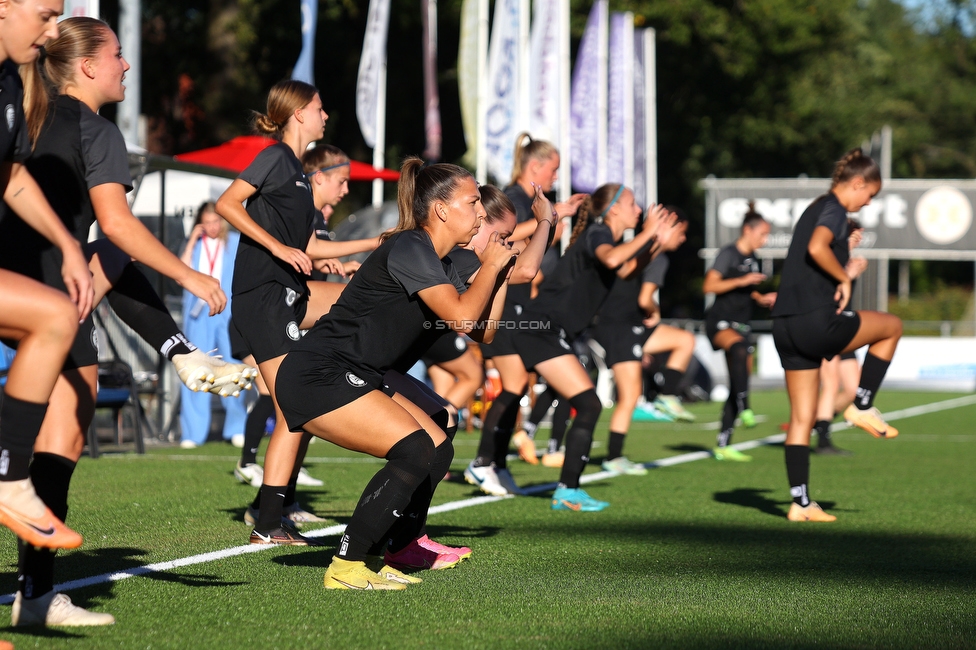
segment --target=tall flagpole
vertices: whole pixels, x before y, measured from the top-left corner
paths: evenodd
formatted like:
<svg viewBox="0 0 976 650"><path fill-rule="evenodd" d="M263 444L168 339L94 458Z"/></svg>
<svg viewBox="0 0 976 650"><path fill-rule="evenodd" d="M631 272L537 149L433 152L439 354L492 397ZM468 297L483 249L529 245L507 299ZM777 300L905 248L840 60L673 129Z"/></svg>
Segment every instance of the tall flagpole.
<svg viewBox="0 0 976 650"><path fill-rule="evenodd" d="M656 104L656 31L652 28L648 28L644 31L645 37L644 47L645 57L645 69L644 78L646 87L645 94L645 149L646 201L650 205L658 202L657 135Z"/></svg>
<svg viewBox="0 0 976 650"><path fill-rule="evenodd" d="M119 104L117 114L117 123L127 143L140 145L139 120L141 109L141 0L121 0L119 6L120 11L119 22L119 37L123 55L131 67L126 73L126 93L125 100Z"/></svg>
<svg viewBox="0 0 976 650"><path fill-rule="evenodd" d="M487 107L489 91L488 78L489 9L489 0L478 0L478 37L477 74L476 163L476 179L479 184L487 184Z"/></svg>
<svg viewBox="0 0 976 650"><path fill-rule="evenodd" d="M384 48L378 76L377 101L375 145L373 152L373 166L376 171L382 170L385 166L385 136L386 114L387 76L387 56ZM373 181L372 191L372 206L378 209L382 207L384 196L384 181L378 178Z"/></svg>
<svg viewBox="0 0 976 650"><path fill-rule="evenodd" d="M625 12L623 30L623 63L624 69L623 96L623 120L624 124L623 157L624 185L632 189L634 188L634 103L633 91L634 85L632 81L634 74L634 15L630 12Z"/></svg>
<svg viewBox="0 0 976 650"><path fill-rule="evenodd" d="M570 0L559 0L559 63L560 95L559 99L560 127L559 139L560 145L560 169L558 187L558 200L564 202L568 200L572 192L572 162L570 140L571 73L570 64ZM563 250L568 247L570 232L566 229L563 236L564 242Z"/></svg>

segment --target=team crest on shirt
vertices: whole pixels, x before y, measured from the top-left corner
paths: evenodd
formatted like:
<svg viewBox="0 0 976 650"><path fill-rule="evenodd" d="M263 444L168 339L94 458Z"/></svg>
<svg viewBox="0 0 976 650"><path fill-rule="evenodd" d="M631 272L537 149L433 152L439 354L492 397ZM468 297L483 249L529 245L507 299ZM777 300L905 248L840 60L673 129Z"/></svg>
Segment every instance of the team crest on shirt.
<svg viewBox="0 0 976 650"><path fill-rule="evenodd" d="M298 325L295 321L290 321L286 327L286 334L291 340L296 341L300 340L301 334Z"/></svg>
<svg viewBox="0 0 976 650"><path fill-rule="evenodd" d="M16 114L13 105L8 104L5 109L5 115L8 128L8 131L12 132L14 127Z"/></svg>
<svg viewBox="0 0 976 650"><path fill-rule="evenodd" d="M356 375L351 372L347 372L345 376L348 383L355 388L361 388L365 386L366 382L362 379Z"/></svg>
<svg viewBox="0 0 976 650"><path fill-rule="evenodd" d="M298 296L297 292L290 288L286 288L286 292L285 301L286 305L290 307L293 306Z"/></svg>

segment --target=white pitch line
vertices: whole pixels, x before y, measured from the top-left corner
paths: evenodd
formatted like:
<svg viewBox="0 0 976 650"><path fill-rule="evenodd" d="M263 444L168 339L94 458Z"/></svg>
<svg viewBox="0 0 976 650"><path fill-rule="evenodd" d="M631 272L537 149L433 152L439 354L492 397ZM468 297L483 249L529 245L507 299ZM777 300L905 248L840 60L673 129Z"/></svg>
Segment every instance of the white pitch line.
<svg viewBox="0 0 976 650"><path fill-rule="evenodd" d="M54 585L58 593L149 574L263 551L274 547L270 545L254 545L248 544L169 561L146 565L119 572L107 573ZM883 415L888 422L976 404L976 394L894 411ZM513 495L503 496L481 496L442 504L429 509L430 515L453 511L513 498ZM706 451L699 451L656 460L643 464L648 468L666 467L711 458L712 454ZM741 442L730 446L742 450L783 442L786 434L777 434L763 438ZM341 534L346 528L343 524L302 533L307 537L327 537ZM581 477L580 483L585 484L617 477L617 473L602 471ZM548 483L529 487L523 490L527 496L553 490L557 483ZM11 604L16 596L12 593L0 597L0 604ZM849 428L846 423L838 423L831 426L832 432Z"/></svg>

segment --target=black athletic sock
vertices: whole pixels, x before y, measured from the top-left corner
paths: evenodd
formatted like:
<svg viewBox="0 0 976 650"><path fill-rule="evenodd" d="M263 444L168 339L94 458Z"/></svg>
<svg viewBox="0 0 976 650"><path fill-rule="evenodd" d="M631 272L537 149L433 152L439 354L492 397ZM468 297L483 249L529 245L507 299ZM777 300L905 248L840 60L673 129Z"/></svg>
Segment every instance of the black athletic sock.
<svg viewBox="0 0 976 650"><path fill-rule="evenodd" d="M404 516L400 517L393 526L390 531L389 549L394 552L401 550L414 540L426 535L426 520L432 497L437 487L446 474L454 457L454 449L449 439L436 448L434 458L428 478L421 482L411 497L410 501L404 511Z"/></svg>
<svg viewBox="0 0 976 650"><path fill-rule="evenodd" d="M511 408L515 408L517 416L518 401L520 396L508 391L503 390L501 394L494 400L484 420L482 430L478 452L474 462L475 467L483 467L488 466L493 462L495 455L495 429L500 426L506 411Z"/></svg>
<svg viewBox="0 0 976 650"><path fill-rule="evenodd" d="M258 501L260 511L254 529L261 532L269 532L280 527L283 514L284 501L287 493L287 486L270 486L264 483L259 490Z"/></svg>
<svg viewBox="0 0 976 650"><path fill-rule="evenodd" d="M124 269L119 278L106 296L110 305L121 320L128 325L148 343L161 354L171 360L175 354L186 354L196 349L185 337L147 278L134 264L130 263Z"/></svg>
<svg viewBox="0 0 976 650"><path fill-rule="evenodd" d="M731 392L723 407L720 425L722 431L733 429L737 413L737 406L735 397Z"/></svg>
<svg viewBox="0 0 976 650"><path fill-rule="evenodd" d="M500 427L495 429L495 436L494 445L495 453L493 461L497 469L502 469L507 467L507 456L513 434L513 428L502 429Z"/></svg>
<svg viewBox="0 0 976 650"><path fill-rule="evenodd" d="M295 503L296 499L297 479L291 478L286 488L285 495L283 503L283 507L288 507Z"/></svg>
<svg viewBox="0 0 976 650"><path fill-rule="evenodd" d="M553 406L558 395L552 388L547 386L544 392L537 397L528 419L522 426L530 436L534 438L534 434L537 429L538 425Z"/></svg>
<svg viewBox="0 0 976 650"><path fill-rule="evenodd" d="M566 436L566 451L559 483L569 488L578 488L580 477L588 461L592 443L593 431L602 409L602 405L594 389L592 388L572 398L570 402L577 412L576 417Z"/></svg>
<svg viewBox="0 0 976 650"><path fill-rule="evenodd" d="M48 507L61 521L65 521L68 511L67 498L71 480L76 463L68 458L54 454L41 452L36 454L30 468L30 475L37 494ZM36 549L32 546L20 543L18 589L26 599L38 598L53 590L54 584L54 567L55 551L47 549Z"/></svg>
<svg viewBox="0 0 976 650"><path fill-rule="evenodd" d="M368 483L359 501L340 541L336 557L350 561L363 561L378 542L386 541L395 523L401 518L415 491L425 480L429 480L436 453L433 443L425 431L420 429L403 438L392 447L386 457L388 462Z"/></svg>
<svg viewBox="0 0 976 650"><path fill-rule="evenodd" d="M817 434L818 447L826 447L831 445L830 428L830 422L826 420L817 420L814 426L814 429Z"/></svg>
<svg viewBox="0 0 976 650"><path fill-rule="evenodd" d="M809 468L810 448L806 445L785 445L785 459L790 491L793 501L804 508L810 504L809 491Z"/></svg>
<svg viewBox="0 0 976 650"><path fill-rule="evenodd" d="M550 434L550 445L555 444L555 452L563 445L563 440L570 421L571 407L569 401L561 397L557 399L553 414L553 422Z"/></svg>
<svg viewBox="0 0 976 650"><path fill-rule="evenodd" d="M8 394L3 394L0 404L0 482L26 480L30 474L30 462L33 452L33 447L42 424L48 407L47 403L39 404L18 399Z"/></svg>
<svg viewBox="0 0 976 650"><path fill-rule="evenodd" d="M735 400L736 414L748 407L749 375L748 370L748 345L743 341L739 341L731 346L726 355L729 372L730 386L730 398Z"/></svg>
<svg viewBox="0 0 976 650"><path fill-rule="evenodd" d="M256 463L258 449L265 434L268 419L275 416L274 402L271 396L260 394L247 418L244 432L245 438L241 458L241 466Z"/></svg>
<svg viewBox="0 0 976 650"><path fill-rule="evenodd" d="M875 398L889 366L891 362L880 359L868 351L865 357L861 372L860 383L856 393L855 406L863 411L873 406Z"/></svg>
<svg viewBox="0 0 976 650"><path fill-rule="evenodd" d="M613 460L623 455L622 451L626 435L625 433L621 433L610 431L609 436L607 460Z"/></svg>
<svg viewBox="0 0 976 650"><path fill-rule="evenodd" d="M683 376L683 372L678 370L666 367L661 371L663 378L663 385L661 391L663 395L677 395L679 390L679 385Z"/></svg>

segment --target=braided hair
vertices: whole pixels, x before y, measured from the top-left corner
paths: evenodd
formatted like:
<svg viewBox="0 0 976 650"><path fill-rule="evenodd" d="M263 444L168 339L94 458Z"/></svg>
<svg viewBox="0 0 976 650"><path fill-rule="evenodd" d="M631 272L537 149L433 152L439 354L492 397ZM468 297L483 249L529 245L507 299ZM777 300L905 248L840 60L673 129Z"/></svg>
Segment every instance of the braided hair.
<svg viewBox="0 0 976 650"><path fill-rule="evenodd" d="M856 177L860 176L868 183L881 182L881 175L880 168L874 160L862 152L861 148L857 147L849 151L836 163L832 177L831 189Z"/></svg>
<svg viewBox="0 0 976 650"><path fill-rule="evenodd" d="M572 246L588 225L610 207L610 204L621 188L621 184L609 183L601 186L583 201L577 213L577 221L573 229L570 240L570 246Z"/></svg>

